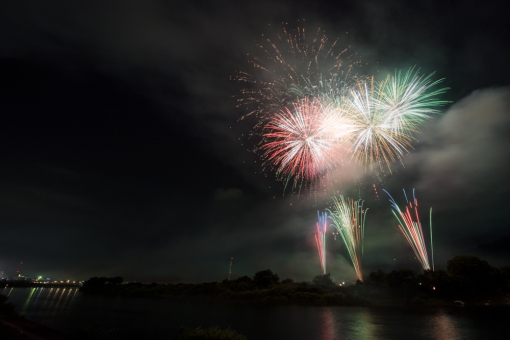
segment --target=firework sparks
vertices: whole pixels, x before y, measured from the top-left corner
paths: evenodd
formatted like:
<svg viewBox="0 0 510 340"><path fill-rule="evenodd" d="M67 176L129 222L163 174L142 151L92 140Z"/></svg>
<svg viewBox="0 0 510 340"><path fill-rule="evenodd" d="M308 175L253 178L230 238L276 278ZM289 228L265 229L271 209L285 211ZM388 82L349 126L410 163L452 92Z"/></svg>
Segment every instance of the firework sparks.
<svg viewBox="0 0 510 340"><path fill-rule="evenodd" d="M246 85L238 99L238 106L246 107L247 111L241 118L254 114L257 118L252 134L262 135L262 140L255 150L262 150L263 166L276 169L277 178L287 183L293 178L295 188L299 183L315 181L344 161L343 155L349 154L368 169L372 170L377 167L381 170L388 169L391 174L393 164L409 152L420 128L432 115L439 112L435 107L447 104L436 97L446 92L447 88L436 88L443 80L432 80L433 73L427 76L419 74L419 69L413 67L406 71L397 71L380 81L374 81L373 77L357 75L356 70L361 64L360 60L352 61L355 54L349 55L347 47L343 50L337 40L329 40L321 28L310 34L306 34L305 29L299 26L293 29L284 26L283 31L271 38L263 36L254 55L248 58L254 72L241 72L233 79Z"/></svg>
<svg viewBox="0 0 510 340"><path fill-rule="evenodd" d="M352 70L359 62L350 62L351 57L346 55L348 48L340 48L337 40L330 41L324 32L320 28L313 34L307 35L304 27L289 28L284 25L282 33L277 33L274 39L265 37L263 41L256 45L259 52L250 58L249 62L253 67L253 74L246 72L239 72L234 80L249 86L241 90L241 94L238 99L238 106L245 106L248 111L242 118L255 113L263 122L268 116L280 111L282 107L289 106L299 98L306 96L313 96L339 90L343 79L348 79Z"/></svg>
<svg viewBox="0 0 510 340"><path fill-rule="evenodd" d="M374 182L373 187L373 189L377 200L379 200L379 198L377 188Z"/></svg>
<svg viewBox="0 0 510 340"><path fill-rule="evenodd" d="M415 192L413 188L413 200L409 202L404 189L404 194L406 198L406 204L405 211L400 210L400 209L396 202L393 198L387 191L383 189L388 195L393 209L393 215L397 218L399 227L425 271L431 269L423 233L421 221L420 222L418 211L418 201L415 196ZM431 234L432 230L431 220L430 221ZM432 210L430 212L430 220L431 218ZM431 237L431 243L432 241L432 235Z"/></svg>
<svg viewBox="0 0 510 340"><path fill-rule="evenodd" d="M301 181L313 181L332 168L339 162L340 156L339 142L342 138L341 115L335 114L331 108L323 106L319 99L310 99L306 98L292 105L292 109L285 108L273 117L264 127L262 148L264 152L264 164L268 164L277 169L277 175L283 178L294 177L294 185Z"/></svg>
<svg viewBox="0 0 510 340"><path fill-rule="evenodd" d="M318 250L322 271L325 276L326 273L326 244L327 222L328 216L326 212L322 213L322 214L318 212L318 221L316 227L317 233L315 234L315 238Z"/></svg>
<svg viewBox="0 0 510 340"><path fill-rule="evenodd" d="M412 135L418 132L421 125L435 113L440 112L433 107L443 105L446 101L437 100L436 96L445 92L447 87L429 91L443 80L431 81L432 74L424 77L412 68L405 73L399 71L380 82L358 82L357 86L350 90L350 96L346 100L344 109L351 120L350 128L352 132L352 154L362 163L371 168L376 162L382 170L384 163L391 173L391 164L408 152L412 147L411 142L416 138Z"/></svg>
<svg viewBox="0 0 510 340"><path fill-rule="evenodd" d="M351 259L353 266L360 281L363 281L362 265L364 230L365 220L367 209L363 210L363 201L361 200L355 201L354 199L346 198L340 195L339 197L333 197L334 206L333 211L329 211L334 225L343 239Z"/></svg>

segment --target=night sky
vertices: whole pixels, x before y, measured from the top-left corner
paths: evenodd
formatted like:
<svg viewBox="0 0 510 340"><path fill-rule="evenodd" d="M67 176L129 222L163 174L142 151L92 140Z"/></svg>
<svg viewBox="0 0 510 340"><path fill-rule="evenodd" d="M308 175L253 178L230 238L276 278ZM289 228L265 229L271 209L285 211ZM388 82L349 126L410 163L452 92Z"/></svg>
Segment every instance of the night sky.
<svg viewBox="0 0 510 340"><path fill-rule="evenodd" d="M444 85L452 88L440 98L451 102L425 127L398 170L379 181L375 173L358 168L340 169L339 182L333 190L357 199L361 195L367 208L364 270L410 268L419 273L421 267L398 228L383 188L403 204L402 188L415 188L425 222L429 207L434 207L434 243L436 268L443 268L450 257L510 234L508 207L510 160L510 54L508 17L504 1L269 1L34 1L3 1L0 8L0 271L9 276L19 267L23 275L82 280L94 276L122 276L128 280L167 282L221 281L227 277L230 257L234 257L233 278L269 268L284 278L310 280L321 271L313 236L318 211L327 207L331 193L304 190L300 196L284 190L271 168L262 171L260 157L251 150L258 139L248 137L257 118L239 119L245 111L236 107L235 97L243 86L229 79L240 70L251 71L246 55L253 52L262 35L281 32L283 22L294 23L304 18L311 27L322 27L329 37L350 48L363 61L366 74L380 75L417 65L425 73L436 72L435 78L446 78ZM335 281L351 281L356 278L340 240L328 239L328 270ZM495 265L505 259L486 258ZM375 183L379 192L378 201L371 185ZM363 179L357 185L353 173Z"/></svg>

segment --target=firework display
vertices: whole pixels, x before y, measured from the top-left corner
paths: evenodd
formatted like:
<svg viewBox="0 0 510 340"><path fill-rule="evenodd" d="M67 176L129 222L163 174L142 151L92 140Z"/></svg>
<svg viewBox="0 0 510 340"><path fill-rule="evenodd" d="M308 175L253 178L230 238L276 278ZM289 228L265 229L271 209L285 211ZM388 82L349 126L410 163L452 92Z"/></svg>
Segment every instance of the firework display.
<svg viewBox="0 0 510 340"><path fill-rule="evenodd" d="M341 195L338 197L333 197L333 209L330 213L333 225L338 231L342 238L347 249L358 278L358 279L363 282L362 263L365 220L367 209L363 210L363 201L361 200L356 201L350 198L345 198Z"/></svg>
<svg viewBox="0 0 510 340"><path fill-rule="evenodd" d="M382 186L384 174L395 172L394 163L399 162L403 164L403 157L411 151L422 126L434 115L439 113L438 107L449 102L437 99L449 89L438 86L444 79L433 80L434 73L423 74L415 67L377 78L360 72L362 64L358 57L347 48L342 48L338 40L329 40L323 30L318 29L310 35L302 26L291 29L284 25L283 31L270 38L266 36L256 46L257 51L248 58L253 72L240 71L234 79L245 85L237 99L238 106L246 109L241 119L251 116L256 117L252 134L260 137L259 144L253 148L261 155L263 167L275 172L277 179L292 184L293 188L307 184L312 188L322 188L322 184L336 182L335 176L321 180L334 170L351 161L376 175ZM326 238L328 215L336 230L332 236L341 235L359 280L363 282L362 263L365 217L368 209L363 209L363 201L341 196L333 197L332 209L318 215L315 238L323 274L326 274ZM418 203L413 191L413 200L401 211L394 199L389 194L393 213L397 219L399 227L409 243L424 269L431 269L418 212ZM358 193L361 198L362 169L354 176L358 183ZM375 199L379 201L379 190L374 182L372 186ZM430 240L432 248L432 210L430 210Z"/></svg>
<svg viewBox="0 0 510 340"><path fill-rule="evenodd" d="M400 210L399 206L393 198L387 191L383 189L388 194L393 210L393 215L397 218L399 227L415 254L417 259L419 260L424 270L430 270L431 268L429 261L426 245L424 239L423 231L421 222L419 218L418 207L418 201L416 198L414 188L413 191L413 200L409 202L404 189L404 195L406 198L406 206L404 211ZM430 223L431 243L432 241L432 228L431 219L432 209L430 212Z"/></svg>
<svg viewBox="0 0 510 340"><path fill-rule="evenodd" d="M315 234L315 238L319 255L322 271L323 274L326 274L326 243L327 223L328 217L327 212L322 213L318 212L318 221L316 225L316 229L317 233Z"/></svg>
<svg viewBox="0 0 510 340"><path fill-rule="evenodd" d="M294 186L305 181L313 182L336 167L348 156L347 160L355 160L368 169L387 168L391 174L391 165L409 152L421 125L439 110L434 108L447 103L436 98L448 88L435 88L443 79L432 81L433 73L427 76L419 74L419 69L412 67L407 72L398 71L377 82L373 77L355 74L361 61L352 62L347 49L341 49L337 40L330 42L324 32L319 29L311 38L306 35L304 28L289 29L285 26L282 34L277 34L275 39L267 38L257 46L261 53L251 58L254 74L240 72L235 79L251 86L242 90L237 102L249 110L243 117L255 114L258 118L253 132L262 136L261 145L255 149L261 151L264 166L275 169L278 179L288 182L290 178L294 178Z"/></svg>

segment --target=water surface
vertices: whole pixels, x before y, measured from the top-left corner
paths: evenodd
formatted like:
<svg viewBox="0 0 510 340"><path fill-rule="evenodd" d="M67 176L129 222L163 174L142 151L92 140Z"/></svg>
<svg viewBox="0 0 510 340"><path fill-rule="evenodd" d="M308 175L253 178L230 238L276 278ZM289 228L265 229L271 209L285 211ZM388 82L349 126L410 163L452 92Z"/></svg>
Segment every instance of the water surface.
<svg viewBox="0 0 510 340"><path fill-rule="evenodd" d="M15 304L17 312L24 314L26 318L75 335L86 327L91 327L108 329L117 328L121 338L133 338L170 339L176 334L180 326L193 327L209 327L215 325L232 328L244 334L250 339L318 339L322 340L339 339L345 340L352 339L411 339L415 340L426 339L446 340L467 339L510 339L510 331L508 325L510 318L510 308L498 307L484 307L440 309L380 308L352 307L330 307L286 305L272 305L257 303L113 297L83 295L75 288L10 288L0 289L0 293L9 296L9 301Z"/></svg>

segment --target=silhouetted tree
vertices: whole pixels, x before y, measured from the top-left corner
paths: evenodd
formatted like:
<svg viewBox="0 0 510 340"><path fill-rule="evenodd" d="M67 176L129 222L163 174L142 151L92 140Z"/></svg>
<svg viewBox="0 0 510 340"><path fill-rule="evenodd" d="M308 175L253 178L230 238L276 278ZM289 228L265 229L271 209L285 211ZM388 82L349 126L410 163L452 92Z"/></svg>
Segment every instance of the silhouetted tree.
<svg viewBox="0 0 510 340"><path fill-rule="evenodd" d="M499 269L502 275L505 279L510 280L510 265L506 265L499 268Z"/></svg>
<svg viewBox="0 0 510 340"><path fill-rule="evenodd" d="M417 276L417 281L421 291L426 293L430 295L431 293L435 297L439 297L450 296L450 295L454 289L452 285L452 280L451 276L446 271L442 270L425 270L423 274Z"/></svg>
<svg viewBox="0 0 510 340"><path fill-rule="evenodd" d="M392 290L395 295L408 298L412 296L417 292L418 288L416 283L416 279L412 270L406 269L402 269L400 270L395 270L390 272L387 277L388 287Z"/></svg>
<svg viewBox="0 0 510 340"><path fill-rule="evenodd" d="M115 277L107 278L106 282L112 284L122 284L123 280L123 278L119 276Z"/></svg>
<svg viewBox="0 0 510 340"><path fill-rule="evenodd" d="M83 283L82 288L84 288L87 290L90 288L96 288L101 289L105 287L105 284L113 285L117 285L122 283L123 282L123 278L119 276L120 277L112 277L108 278L104 277L93 277Z"/></svg>
<svg viewBox="0 0 510 340"><path fill-rule="evenodd" d="M415 278L414 273L412 270L408 269L402 269L398 270L395 270L390 272L387 277L387 281L390 288L395 289L399 289L404 285L409 285L414 284L414 280Z"/></svg>
<svg viewBox="0 0 510 340"><path fill-rule="evenodd" d="M278 283L279 281L279 277L277 274L273 274L273 272L269 269L261 271L260 271L256 273L253 279L253 283L258 287L260 287L265 288Z"/></svg>
<svg viewBox="0 0 510 340"><path fill-rule="evenodd" d="M503 286L504 290L509 291L510 291L510 265L505 265L507 266L500 267L499 270L501 274L503 282Z"/></svg>
<svg viewBox="0 0 510 340"><path fill-rule="evenodd" d="M235 280L235 281L239 283L251 283L252 281L252 279L248 276L242 276Z"/></svg>
<svg viewBox="0 0 510 340"><path fill-rule="evenodd" d="M447 272L452 275L472 279L476 279L490 274L491 268L487 261L482 260L477 257L469 255L460 255L456 256L447 262Z"/></svg>
<svg viewBox="0 0 510 340"><path fill-rule="evenodd" d="M286 278L288 279L285 279L280 283L285 284L289 284L295 282L290 278Z"/></svg>
<svg viewBox="0 0 510 340"><path fill-rule="evenodd" d="M469 255L459 255L461 256L456 256L447 262L447 273L452 276L452 279L455 290L461 295L465 297L473 297L486 295L496 287L502 285L501 279L499 277L499 271L495 268L491 267L487 261L482 260L477 257Z"/></svg>
<svg viewBox="0 0 510 340"><path fill-rule="evenodd" d="M372 272L368 275L364 281L366 284L374 287L381 288L387 288L388 284L388 274L385 272L380 270L376 270L378 271Z"/></svg>
<svg viewBox="0 0 510 340"><path fill-rule="evenodd" d="M106 277L93 277L88 280L85 281L82 286L85 288L91 287L95 287L103 285L106 283L107 279Z"/></svg>
<svg viewBox="0 0 510 340"><path fill-rule="evenodd" d="M314 285L325 286L333 286L334 284L330 276L330 273L327 274L315 276L312 280L312 281Z"/></svg>

